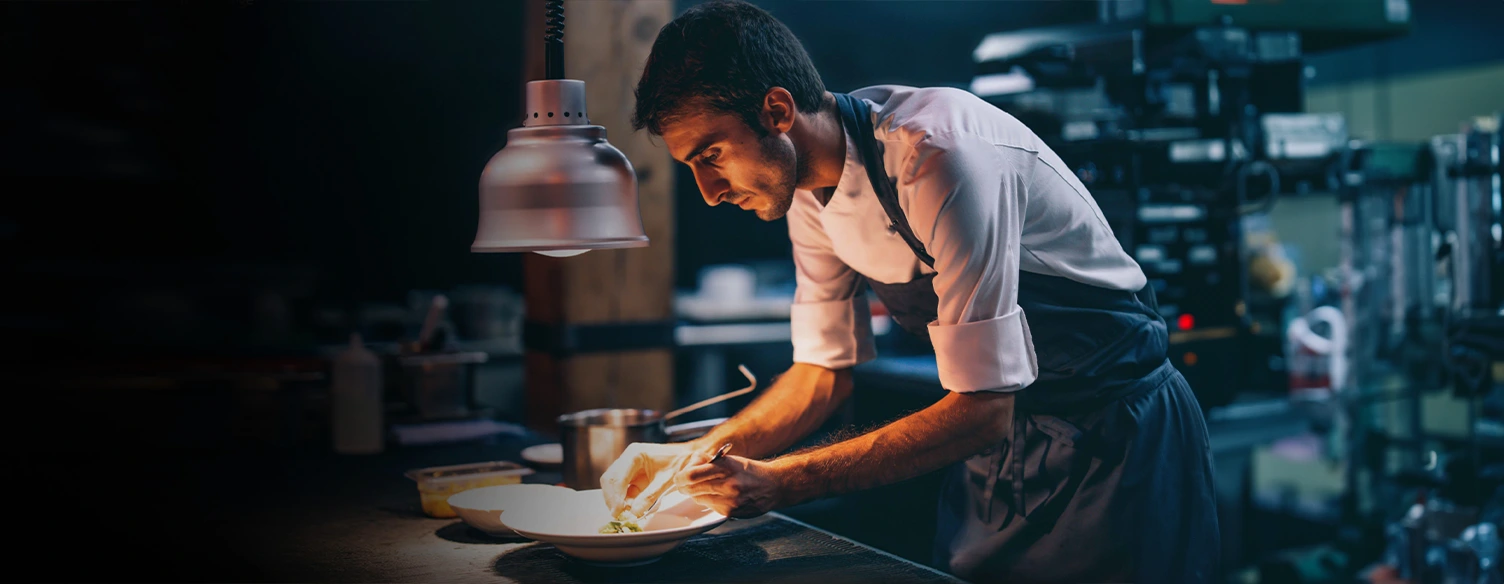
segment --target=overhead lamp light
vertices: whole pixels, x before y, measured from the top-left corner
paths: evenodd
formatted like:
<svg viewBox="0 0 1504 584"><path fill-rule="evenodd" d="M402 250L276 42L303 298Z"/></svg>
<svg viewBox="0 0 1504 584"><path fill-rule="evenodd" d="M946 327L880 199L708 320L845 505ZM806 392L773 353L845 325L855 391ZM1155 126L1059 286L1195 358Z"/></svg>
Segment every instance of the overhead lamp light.
<svg viewBox="0 0 1504 584"><path fill-rule="evenodd" d="M472 252L533 252L556 257L569 257L594 249L646 247L649 243L640 218L636 175L627 157L607 141L605 127L590 124L583 81L564 78L563 38L564 18L562 0L547 1L546 53L547 79L527 82L524 126L509 130L506 146L491 158L481 175L479 194L480 217Z"/></svg>

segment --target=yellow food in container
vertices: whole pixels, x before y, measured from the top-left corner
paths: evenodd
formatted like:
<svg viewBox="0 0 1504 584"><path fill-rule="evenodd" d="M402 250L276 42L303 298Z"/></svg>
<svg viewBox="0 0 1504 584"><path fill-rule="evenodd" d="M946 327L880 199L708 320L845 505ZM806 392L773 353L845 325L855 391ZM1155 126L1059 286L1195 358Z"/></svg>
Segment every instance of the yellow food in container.
<svg viewBox="0 0 1504 584"><path fill-rule="evenodd" d="M513 462L494 461L479 463L425 468L409 471L405 475L417 483L423 512L430 517L441 518L457 517L457 513L446 503L449 497L460 492L481 487L520 483L523 477L535 473L532 469Z"/></svg>

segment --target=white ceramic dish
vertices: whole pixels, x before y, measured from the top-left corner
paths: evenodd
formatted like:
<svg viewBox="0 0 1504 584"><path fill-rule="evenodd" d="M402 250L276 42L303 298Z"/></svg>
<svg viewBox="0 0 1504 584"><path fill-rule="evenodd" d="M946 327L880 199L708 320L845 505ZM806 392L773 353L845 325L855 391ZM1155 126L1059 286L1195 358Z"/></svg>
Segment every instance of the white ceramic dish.
<svg viewBox="0 0 1504 584"><path fill-rule="evenodd" d="M521 455L526 461L542 466L557 466L562 464L563 460L563 452L562 445L558 443L550 443L548 444L540 444L526 448L521 451Z"/></svg>
<svg viewBox="0 0 1504 584"><path fill-rule="evenodd" d="M640 524L644 531L636 533L602 534L598 531L612 519L600 489L584 491L573 491L568 496L552 499L538 498L539 504L527 504L512 508L504 515L505 524L521 536L552 544L565 554L591 564L610 566L633 566L651 563L692 537L710 530L726 521L726 517L695 502L691 498L676 491L666 494L657 511L649 516L645 524Z"/></svg>
<svg viewBox="0 0 1504 584"><path fill-rule="evenodd" d="M465 523L491 536L504 537L514 537L518 535L501 521L501 516L507 509L530 504L544 504L553 497L565 497L575 494L573 490L562 487L544 484L510 484L470 489L448 497L447 503Z"/></svg>

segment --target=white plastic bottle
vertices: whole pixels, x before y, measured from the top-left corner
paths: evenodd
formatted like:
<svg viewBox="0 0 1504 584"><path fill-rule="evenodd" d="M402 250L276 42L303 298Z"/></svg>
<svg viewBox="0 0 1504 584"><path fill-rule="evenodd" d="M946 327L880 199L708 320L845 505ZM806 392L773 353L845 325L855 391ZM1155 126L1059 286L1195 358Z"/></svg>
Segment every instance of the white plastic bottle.
<svg viewBox="0 0 1504 584"><path fill-rule="evenodd" d="M332 372L331 398L333 449L343 454L373 454L384 450L384 408L382 370L379 358L371 351L364 347L360 335L356 333L351 335L351 346L335 358Z"/></svg>

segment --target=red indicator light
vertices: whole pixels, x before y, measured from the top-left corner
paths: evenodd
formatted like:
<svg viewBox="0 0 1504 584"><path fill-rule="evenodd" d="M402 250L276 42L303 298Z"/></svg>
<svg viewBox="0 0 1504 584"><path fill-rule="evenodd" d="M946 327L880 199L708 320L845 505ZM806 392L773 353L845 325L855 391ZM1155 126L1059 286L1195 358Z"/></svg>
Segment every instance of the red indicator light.
<svg viewBox="0 0 1504 584"><path fill-rule="evenodd" d="M1194 318L1192 314L1184 313L1177 317L1177 324L1180 330L1191 330L1194 326Z"/></svg>

